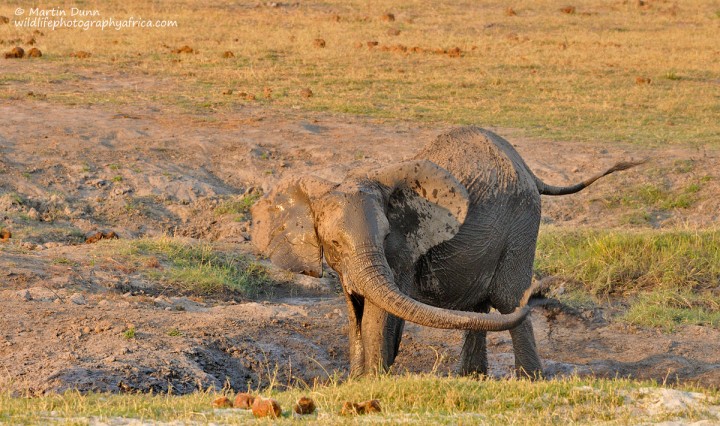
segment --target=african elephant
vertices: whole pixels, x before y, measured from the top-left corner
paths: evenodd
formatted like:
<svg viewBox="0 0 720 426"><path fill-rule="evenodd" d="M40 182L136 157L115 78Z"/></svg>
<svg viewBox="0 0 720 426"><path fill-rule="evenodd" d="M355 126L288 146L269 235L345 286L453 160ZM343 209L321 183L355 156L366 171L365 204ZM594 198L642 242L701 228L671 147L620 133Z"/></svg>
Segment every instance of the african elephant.
<svg viewBox="0 0 720 426"><path fill-rule="evenodd" d="M631 167L637 163L623 162L598 175L572 186L560 187L547 185L534 175L509 142L490 131L468 126L439 136L425 147L413 160L367 172L352 174L339 184L310 176L284 180L252 207L253 224L252 239L257 248L279 267L317 277L322 274L322 259L339 274L348 308L351 375L357 375L390 368L397 354L405 320L431 327L466 330L460 369L462 374L487 372L486 332L510 329L517 370L533 377L542 372L526 304L530 295L534 256L541 214L540 194L559 195L576 193L604 175ZM500 313L488 313L492 306Z"/></svg>

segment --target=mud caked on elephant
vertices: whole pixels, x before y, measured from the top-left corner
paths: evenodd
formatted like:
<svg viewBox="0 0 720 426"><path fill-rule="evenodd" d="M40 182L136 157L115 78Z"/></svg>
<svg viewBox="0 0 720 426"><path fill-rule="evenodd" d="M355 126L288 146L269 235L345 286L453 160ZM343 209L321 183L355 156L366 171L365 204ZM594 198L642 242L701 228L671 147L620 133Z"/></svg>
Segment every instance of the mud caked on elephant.
<svg viewBox="0 0 720 426"><path fill-rule="evenodd" d="M486 331L510 330L517 370L533 377L542 373L527 304L530 293L536 243L541 214L540 194L560 195L578 192L604 175L631 167L639 163L621 162L602 173L573 186L557 187L545 184L533 174L509 142L490 131L469 126L437 137L411 160L369 172L352 174L339 184L310 176L287 179L281 182L252 208L253 224L252 239L257 248L280 268L317 277L321 275L323 258L340 276L348 309L351 374L358 375L389 368L397 355L405 320L435 328L466 330L460 365L460 373L487 373Z"/></svg>

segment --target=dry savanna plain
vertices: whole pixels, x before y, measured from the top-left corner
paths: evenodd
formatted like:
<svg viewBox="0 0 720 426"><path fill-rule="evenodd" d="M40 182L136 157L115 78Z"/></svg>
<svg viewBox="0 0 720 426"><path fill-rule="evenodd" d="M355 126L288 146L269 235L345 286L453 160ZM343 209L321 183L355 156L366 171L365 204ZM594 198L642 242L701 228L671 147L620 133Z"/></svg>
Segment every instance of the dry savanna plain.
<svg viewBox="0 0 720 426"><path fill-rule="evenodd" d="M0 424L243 424L257 421L247 409L225 408L219 397L248 392L276 399L282 408L276 422L400 424L720 424L720 29L720 3L714 0L364 1L129 1L9 1L0 4ZM510 140L537 176L557 186L578 182L622 160L647 160L644 164L602 179L579 194L544 199L533 281L539 283L531 315L546 377L536 381L516 378L509 332L489 333L489 376L463 377L456 375L463 333L406 324L397 360L388 374L360 379L349 378L347 313L340 283L331 269L320 279L284 272L262 257L252 246L250 207L284 177L311 174L338 182L355 169L381 166L411 158L424 144L453 127L471 124L490 129ZM362 416L340 411L344 403L378 400L382 411ZM292 415L292 405L302 394L313 399L318 410L307 416Z"/></svg>

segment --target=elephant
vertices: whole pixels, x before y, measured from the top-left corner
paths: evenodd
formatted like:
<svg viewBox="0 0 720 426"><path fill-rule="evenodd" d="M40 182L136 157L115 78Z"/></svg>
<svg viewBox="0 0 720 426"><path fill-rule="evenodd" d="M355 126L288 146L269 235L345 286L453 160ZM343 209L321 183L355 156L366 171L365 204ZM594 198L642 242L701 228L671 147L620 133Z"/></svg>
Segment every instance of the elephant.
<svg viewBox="0 0 720 426"><path fill-rule="evenodd" d="M542 368L535 342L527 303L532 291L533 263L541 216L541 195L563 195L578 192L605 175L632 167L640 162L620 162L604 172L574 185L563 187L548 185L535 176L509 142L491 131L472 126L455 129L439 136L428 144L411 160L371 170L350 172L343 182L335 183L313 176L283 179L253 206L251 239L258 250L276 265L290 271L317 277L322 276L322 259L338 274L347 306L349 324L350 374L354 376L385 371L393 364L398 352L405 320L435 328L465 330L459 373L464 374L487 374L486 331L510 330L517 373L533 377L541 376Z"/></svg>

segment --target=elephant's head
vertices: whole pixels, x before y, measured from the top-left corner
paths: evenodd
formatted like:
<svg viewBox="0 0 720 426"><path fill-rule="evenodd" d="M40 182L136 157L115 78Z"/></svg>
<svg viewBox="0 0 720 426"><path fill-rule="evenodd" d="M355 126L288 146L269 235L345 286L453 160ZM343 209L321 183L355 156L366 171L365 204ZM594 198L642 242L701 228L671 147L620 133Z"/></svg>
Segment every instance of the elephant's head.
<svg viewBox="0 0 720 426"><path fill-rule="evenodd" d="M399 290L385 252L392 249L395 260L399 255L409 267L430 248L450 239L457 233L467 214L469 201L466 189L448 172L431 162L418 160L391 166L336 184L314 177L303 177L283 181L252 208L253 223L252 239L257 248L269 257L274 264L288 270L318 277L322 274L322 257L340 275L345 291L353 295L366 298L379 307L400 318L423 325L439 328L454 328L492 331L513 328L523 320L530 310L525 306L508 315L475 313L443 309L419 302Z"/></svg>

